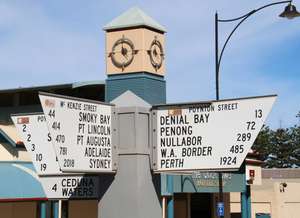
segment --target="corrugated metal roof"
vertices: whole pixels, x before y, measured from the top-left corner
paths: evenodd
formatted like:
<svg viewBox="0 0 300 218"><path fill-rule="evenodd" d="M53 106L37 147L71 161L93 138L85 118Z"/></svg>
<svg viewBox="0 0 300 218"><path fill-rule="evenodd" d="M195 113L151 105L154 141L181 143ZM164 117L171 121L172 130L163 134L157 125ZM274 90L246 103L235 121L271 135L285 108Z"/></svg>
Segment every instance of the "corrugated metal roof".
<svg viewBox="0 0 300 218"><path fill-rule="evenodd" d="M122 14L114 19L103 27L104 30L110 30L126 28L134 27L143 26L149 27L160 31L162 32L166 32L166 31L165 27L164 27L152 18L149 16L139 8L137 7L133 7L126 11Z"/></svg>

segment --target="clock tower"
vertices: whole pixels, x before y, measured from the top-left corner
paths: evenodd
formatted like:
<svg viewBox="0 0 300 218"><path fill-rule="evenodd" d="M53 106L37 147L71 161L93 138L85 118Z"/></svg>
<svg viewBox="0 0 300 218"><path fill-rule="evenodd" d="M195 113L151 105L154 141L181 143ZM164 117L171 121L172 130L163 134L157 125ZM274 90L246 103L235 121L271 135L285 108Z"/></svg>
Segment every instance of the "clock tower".
<svg viewBox="0 0 300 218"><path fill-rule="evenodd" d="M110 101L129 90L149 103L154 104L165 103L166 99L166 90L164 77L165 73L165 56L164 35L166 32L165 28L153 19L144 13L141 9L134 7L125 12L104 26L104 30L106 35L106 48L105 52L106 72L108 77L106 81L106 101Z"/></svg>

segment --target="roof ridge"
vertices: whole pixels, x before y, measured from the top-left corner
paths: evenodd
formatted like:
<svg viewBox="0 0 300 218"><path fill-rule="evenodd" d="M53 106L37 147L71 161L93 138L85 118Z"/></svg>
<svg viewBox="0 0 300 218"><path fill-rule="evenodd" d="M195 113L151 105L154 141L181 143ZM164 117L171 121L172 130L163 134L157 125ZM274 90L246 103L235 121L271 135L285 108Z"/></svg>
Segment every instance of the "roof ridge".
<svg viewBox="0 0 300 218"><path fill-rule="evenodd" d="M151 17L148 15L141 9L137 6L134 6L129 9L118 16L108 23L102 28L105 30L109 30L127 28L141 26L146 26L166 33L166 29L160 24Z"/></svg>

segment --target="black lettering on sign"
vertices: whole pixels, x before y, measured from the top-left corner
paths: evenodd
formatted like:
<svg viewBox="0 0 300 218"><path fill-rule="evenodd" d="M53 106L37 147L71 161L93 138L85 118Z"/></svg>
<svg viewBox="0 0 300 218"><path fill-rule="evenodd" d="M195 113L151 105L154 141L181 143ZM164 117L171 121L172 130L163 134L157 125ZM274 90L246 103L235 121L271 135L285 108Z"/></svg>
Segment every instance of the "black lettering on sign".
<svg viewBox="0 0 300 218"><path fill-rule="evenodd" d="M214 112L215 107L213 106L215 105L211 105L207 106L195 106L189 107L189 113L195 113L210 112Z"/></svg>
<svg viewBox="0 0 300 218"><path fill-rule="evenodd" d="M35 144L31 144L31 151L35 151Z"/></svg>
<svg viewBox="0 0 300 218"><path fill-rule="evenodd" d="M68 109L81 110L81 103L73 102L67 102L67 107ZM64 105L66 103L62 102L64 103L60 103Z"/></svg>
<svg viewBox="0 0 300 218"><path fill-rule="evenodd" d="M162 158L166 158L167 150L168 149L161 149L161 156Z"/></svg>
<svg viewBox="0 0 300 218"><path fill-rule="evenodd" d="M107 169L111 168L111 160L104 159L92 158L89 161L90 165L89 163L89 167L93 169L95 168L98 169Z"/></svg>
<svg viewBox="0 0 300 218"><path fill-rule="evenodd" d="M110 115L100 115L100 124L108 124L106 125L110 124Z"/></svg>
<svg viewBox="0 0 300 218"><path fill-rule="evenodd" d="M194 121L195 125L197 123L208 123L209 119L209 114L194 114Z"/></svg>
<svg viewBox="0 0 300 218"><path fill-rule="evenodd" d="M60 125L61 127L60 122L55 121L55 122L52 123L52 129L55 130L60 130Z"/></svg>
<svg viewBox="0 0 300 218"><path fill-rule="evenodd" d="M255 122L254 121L245 122L247 123L247 130L255 130Z"/></svg>
<svg viewBox="0 0 300 218"><path fill-rule="evenodd" d="M70 178L66 179L63 179L62 182L62 195L68 197L88 197L93 195L94 193L94 189L95 185L92 179L90 178Z"/></svg>
<svg viewBox="0 0 300 218"><path fill-rule="evenodd" d="M87 147L85 148L85 152L84 156L87 157L93 157L110 158L111 156L111 148L107 147L109 148L94 147L90 148L92 147Z"/></svg>
<svg viewBox="0 0 300 218"><path fill-rule="evenodd" d="M232 147L231 145L230 152L233 153L243 153L244 151L244 145L233 145Z"/></svg>
<svg viewBox="0 0 300 218"><path fill-rule="evenodd" d="M91 124L87 124L87 133L90 134L105 135L110 135L111 129L110 131L110 126L100 125Z"/></svg>
<svg viewBox="0 0 300 218"><path fill-rule="evenodd" d="M55 184L52 188L52 190L56 192L57 190L57 184Z"/></svg>
<svg viewBox="0 0 300 218"><path fill-rule="evenodd" d="M79 123L78 126L78 133L82 133L82 135L85 131L85 124Z"/></svg>
<svg viewBox="0 0 300 218"><path fill-rule="evenodd" d="M182 148L182 157L186 157L199 156L197 157L204 156L211 156L212 154L212 146L206 146L208 147L204 146L206 147L186 147Z"/></svg>
<svg viewBox="0 0 300 218"><path fill-rule="evenodd" d="M41 171L45 171L47 169L47 165L48 164L44 163L40 165L40 169Z"/></svg>
<svg viewBox="0 0 300 218"><path fill-rule="evenodd" d="M162 126L160 129L160 135L163 136L171 136L178 135L176 136L183 135L192 135L192 128L194 127L190 126Z"/></svg>
<svg viewBox="0 0 300 218"><path fill-rule="evenodd" d="M160 141L160 146L162 147L166 147L183 146L198 146L202 144L202 137L200 136L189 136L185 137L181 137L183 138L175 137L161 138Z"/></svg>
<svg viewBox="0 0 300 218"><path fill-rule="evenodd" d="M22 127L22 131L25 132L26 132L26 126L27 128L26 124L23 124Z"/></svg>
<svg viewBox="0 0 300 218"><path fill-rule="evenodd" d="M220 165L235 165L236 163L236 157L226 156L222 157L220 159Z"/></svg>
<svg viewBox="0 0 300 218"><path fill-rule="evenodd" d="M52 138L50 133L48 133L47 136L47 141L50 142L52 141Z"/></svg>
<svg viewBox="0 0 300 218"><path fill-rule="evenodd" d="M83 137L85 136L81 135L77 135L77 145L83 145Z"/></svg>
<svg viewBox="0 0 300 218"><path fill-rule="evenodd" d="M84 111L96 112L97 106L96 105L84 104Z"/></svg>
<svg viewBox="0 0 300 218"><path fill-rule="evenodd" d="M261 109L257 109L256 111L255 109L255 118L262 118L263 113Z"/></svg>
<svg viewBox="0 0 300 218"><path fill-rule="evenodd" d="M41 160L42 162L43 156L41 153L39 153L37 154L36 155L36 161L40 162Z"/></svg>
<svg viewBox="0 0 300 218"><path fill-rule="evenodd" d="M238 103L224 103L226 104L222 104L218 105L218 111L225 111L236 110L238 107Z"/></svg>
<svg viewBox="0 0 300 218"><path fill-rule="evenodd" d="M237 141L243 141L241 142L250 141L251 137L251 133L238 133L237 136Z"/></svg>
<svg viewBox="0 0 300 218"><path fill-rule="evenodd" d="M97 121L98 114L91 113L87 112L79 112L79 121L82 122L92 123L96 123Z"/></svg>
<svg viewBox="0 0 300 218"><path fill-rule="evenodd" d="M86 139L86 145L91 146L100 146L107 147L111 145L110 140L110 138L103 136L104 137L92 136L87 136Z"/></svg>
<svg viewBox="0 0 300 218"><path fill-rule="evenodd" d="M189 123L187 119L187 116L185 115L179 115L177 116L161 116L160 119L160 125L189 125Z"/></svg>
<svg viewBox="0 0 300 218"><path fill-rule="evenodd" d="M27 142L31 142L31 134L27 134Z"/></svg>
<svg viewBox="0 0 300 218"><path fill-rule="evenodd" d="M48 114L49 117L51 118L55 118L55 110L53 109L51 109Z"/></svg>
<svg viewBox="0 0 300 218"><path fill-rule="evenodd" d="M75 165L75 160L73 159L64 159L64 164L63 165L64 167L73 168Z"/></svg>
<svg viewBox="0 0 300 218"><path fill-rule="evenodd" d="M67 155L67 147L59 147L60 149L59 148L60 152L59 151L60 155Z"/></svg>
<svg viewBox="0 0 300 218"><path fill-rule="evenodd" d="M56 142L59 143L64 143L65 141L65 136L63 135L57 135L56 138Z"/></svg>
<svg viewBox="0 0 300 218"><path fill-rule="evenodd" d="M184 159L182 158L171 158L167 159L161 159L160 166L161 164L161 168L178 168L183 167L184 163Z"/></svg>
<svg viewBox="0 0 300 218"><path fill-rule="evenodd" d="M169 157L175 157L174 150L172 149L171 148Z"/></svg>
<svg viewBox="0 0 300 218"><path fill-rule="evenodd" d="M40 122L45 122L46 121L46 117L43 115L41 115L37 117L37 121Z"/></svg>

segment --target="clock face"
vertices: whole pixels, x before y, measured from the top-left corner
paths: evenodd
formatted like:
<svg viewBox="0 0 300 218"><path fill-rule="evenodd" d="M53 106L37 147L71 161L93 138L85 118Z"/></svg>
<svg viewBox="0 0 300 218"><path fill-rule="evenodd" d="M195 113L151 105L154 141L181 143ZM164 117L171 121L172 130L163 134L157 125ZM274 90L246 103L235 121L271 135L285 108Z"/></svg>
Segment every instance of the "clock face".
<svg viewBox="0 0 300 218"><path fill-rule="evenodd" d="M132 41L124 36L115 42L109 55L110 59L111 57L112 62L115 66L124 70L125 67L129 66L132 62L134 58L134 56L137 52L138 51L134 49L134 45Z"/></svg>
<svg viewBox="0 0 300 218"><path fill-rule="evenodd" d="M155 38L152 42L148 51L149 57L150 55L150 60L152 65L155 69L157 71L162 65L164 58L163 48L162 45L159 40L158 41L156 36Z"/></svg>

